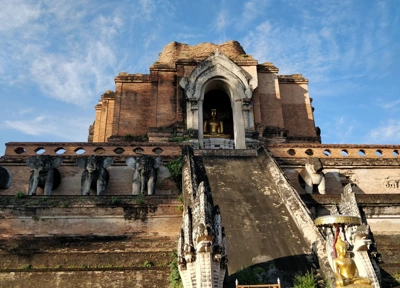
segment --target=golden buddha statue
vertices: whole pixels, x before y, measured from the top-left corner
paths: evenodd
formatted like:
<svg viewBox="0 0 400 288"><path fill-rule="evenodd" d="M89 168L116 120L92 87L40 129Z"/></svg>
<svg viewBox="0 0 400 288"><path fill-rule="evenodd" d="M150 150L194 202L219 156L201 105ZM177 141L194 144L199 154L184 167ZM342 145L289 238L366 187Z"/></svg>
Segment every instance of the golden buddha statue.
<svg viewBox="0 0 400 288"><path fill-rule="evenodd" d="M359 273L354 260L347 255L347 250L346 243L341 240L340 236L339 236L335 246L336 250L338 256L333 260L333 267L335 274L335 278L337 287L341 287L345 286L350 288L351 287L366 287L364 288L373 287L369 278L361 277L357 274Z"/></svg>
<svg viewBox="0 0 400 288"><path fill-rule="evenodd" d="M205 135L212 135L213 137L216 135L223 135L224 131L224 129L223 122L216 119L216 109L211 109L211 119L204 121L204 130L203 130Z"/></svg>

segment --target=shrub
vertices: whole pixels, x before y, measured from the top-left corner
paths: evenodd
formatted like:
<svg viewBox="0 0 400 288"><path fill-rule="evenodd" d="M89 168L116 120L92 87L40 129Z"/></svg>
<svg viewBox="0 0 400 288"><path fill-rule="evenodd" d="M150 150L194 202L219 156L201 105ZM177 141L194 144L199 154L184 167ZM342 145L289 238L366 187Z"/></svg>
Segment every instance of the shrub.
<svg viewBox="0 0 400 288"><path fill-rule="evenodd" d="M180 156L178 159L172 160L168 162L167 167L169 170L171 174L171 176L177 187L179 191L179 193L182 193L182 159Z"/></svg>
<svg viewBox="0 0 400 288"><path fill-rule="evenodd" d="M256 272L257 270L259 273L258 268L260 267L256 267L253 271L250 267L243 267L242 269L236 272L236 277L239 283L239 284L244 285L242 284L247 285L262 284L259 279ZM265 270L261 268L259 269L262 269L264 273L265 271Z"/></svg>
<svg viewBox="0 0 400 288"><path fill-rule="evenodd" d="M117 205L121 203L121 199L118 197L113 196L111 199L111 203L114 205Z"/></svg>
<svg viewBox="0 0 400 288"><path fill-rule="evenodd" d="M172 261L169 266L170 266L171 272L169 278L170 284L170 288L183 288L182 280L180 274L179 275L178 262L178 257L177 252L175 249L172 253L173 260Z"/></svg>
<svg viewBox="0 0 400 288"><path fill-rule="evenodd" d="M306 274L303 275L299 274L295 276L294 281L293 283L295 288L312 288L317 287L317 282L313 272L311 271L307 271Z"/></svg>
<svg viewBox="0 0 400 288"><path fill-rule="evenodd" d="M21 190L19 191L15 194L15 198L17 199L21 199L26 197L26 194L22 191Z"/></svg>
<svg viewBox="0 0 400 288"><path fill-rule="evenodd" d="M154 263L150 261L145 261L142 266L143 267L153 267L154 265Z"/></svg>
<svg viewBox="0 0 400 288"><path fill-rule="evenodd" d="M137 196L135 200L136 204L141 205L143 205L145 202L145 196L144 194L141 194L137 195Z"/></svg>
<svg viewBox="0 0 400 288"><path fill-rule="evenodd" d="M32 265L30 264L25 264L19 267L21 269L31 269L32 267Z"/></svg>

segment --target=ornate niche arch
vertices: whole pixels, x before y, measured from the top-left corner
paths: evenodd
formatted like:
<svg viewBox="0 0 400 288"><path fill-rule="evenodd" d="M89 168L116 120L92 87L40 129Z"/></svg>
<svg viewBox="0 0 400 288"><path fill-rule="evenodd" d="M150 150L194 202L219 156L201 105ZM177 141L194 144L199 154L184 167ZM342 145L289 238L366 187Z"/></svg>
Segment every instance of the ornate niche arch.
<svg viewBox="0 0 400 288"><path fill-rule="evenodd" d="M196 67L191 73L189 77L183 77L179 84L185 91L186 97L187 119L187 128L198 129L200 147L203 147L203 107L204 95L209 91L213 89L221 90L227 94L230 99L233 117L234 135L235 149L246 149L245 138L245 130L254 127L254 121L252 105L252 94L257 85L257 80L252 77L245 71L217 49L216 51L196 66Z"/></svg>

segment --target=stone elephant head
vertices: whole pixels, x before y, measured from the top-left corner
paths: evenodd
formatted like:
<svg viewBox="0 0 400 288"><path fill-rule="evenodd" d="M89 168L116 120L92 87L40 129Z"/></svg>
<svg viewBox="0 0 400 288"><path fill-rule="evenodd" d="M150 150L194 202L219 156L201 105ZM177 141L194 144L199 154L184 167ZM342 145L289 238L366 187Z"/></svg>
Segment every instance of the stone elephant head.
<svg viewBox="0 0 400 288"><path fill-rule="evenodd" d="M323 167L323 165L319 158L315 157L310 157L306 159L305 167L300 173L301 178L304 180L306 193L311 194L312 194L314 185L317 185L319 193L321 194L325 194L325 176L323 172L322 173Z"/></svg>
<svg viewBox="0 0 400 288"><path fill-rule="evenodd" d="M113 161L112 157L92 156L87 157L81 157L77 158L77 166L84 169L81 179L81 195L90 195L90 189L95 189L98 195L103 195L107 184L109 180L109 174L106 168L112 165Z"/></svg>
<svg viewBox="0 0 400 288"><path fill-rule="evenodd" d="M60 157L54 157L47 155L42 155L35 157L36 156L31 157L26 160L26 164L33 169L33 171L30 176L29 182L28 195L36 195L37 186L44 189L44 195L51 195L53 190L59 186L61 182L61 177L60 173L57 168L62 164L63 159Z"/></svg>
<svg viewBox="0 0 400 288"><path fill-rule="evenodd" d="M12 183L12 177L10 172L7 168L3 167L0 167L0 189L7 189L11 187Z"/></svg>
<svg viewBox="0 0 400 288"><path fill-rule="evenodd" d="M158 157L153 158L152 156L148 155L141 155L138 157L131 157L127 158L126 162L127 166L135 169L133 173L132 186L132 194L135 195L144 194L146 190L148 195L154 195L157 178L157 173L156 169L160 167L162 163L162 158Z"/></svg>

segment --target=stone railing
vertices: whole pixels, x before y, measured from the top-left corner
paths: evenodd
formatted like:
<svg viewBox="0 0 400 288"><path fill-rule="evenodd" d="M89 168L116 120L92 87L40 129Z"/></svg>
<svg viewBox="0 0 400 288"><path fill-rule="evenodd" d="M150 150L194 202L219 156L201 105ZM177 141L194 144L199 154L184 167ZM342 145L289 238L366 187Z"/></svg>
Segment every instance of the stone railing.
<svg viewBox="0 0 400 288"><path fill-rule="evenodd" d="M322 159L327 158L376 158L395 158L400 159L399 155L400 151L400 145L350 145L328 144L269 144L267 147L274 157L283 158L303 158L312 156L317 157Z"/></svg>
<svg viewBox="0 0 400 288"><path fill-rule="evenodd" d="M86 156L91 155L114 156L134 156L142 154L169 156L181 156L181 145L177 143L150 143L132 142L110 143L99 143L77 142L64 143L60 142L23 142L10 142L5 144L6 146L5 156L22 157L28 156L47 155L72 156Z"/></svg>

